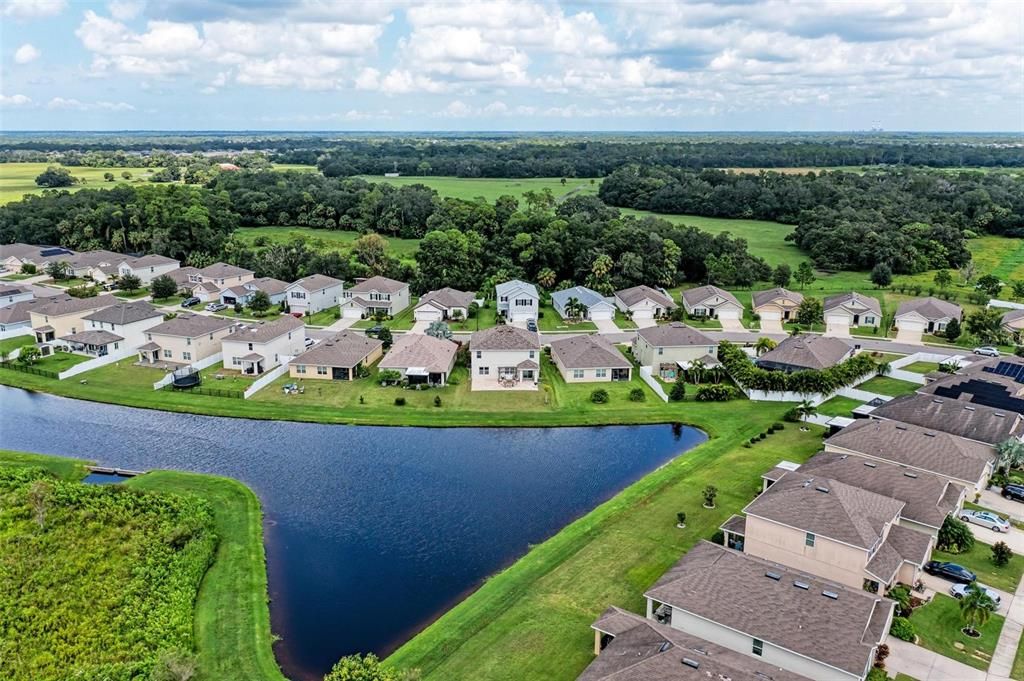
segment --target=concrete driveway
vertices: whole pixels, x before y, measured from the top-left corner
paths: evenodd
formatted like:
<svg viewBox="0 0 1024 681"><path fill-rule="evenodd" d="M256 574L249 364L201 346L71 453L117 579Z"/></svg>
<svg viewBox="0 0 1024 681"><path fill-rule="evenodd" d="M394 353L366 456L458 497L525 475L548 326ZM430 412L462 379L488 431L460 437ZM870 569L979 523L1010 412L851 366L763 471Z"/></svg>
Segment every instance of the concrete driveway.
<svg viewBox="0 0 1024 681"><path fill-rule="evenodd" d="M594 325L597 327L597 332L600 334L609 334L618 333L621 331L617 326L613 320L593 320Z"/></svg>
<svg viewBox="0 0 1024 681"><path fill-rule="evenodd" d="M978 670L919 646L888 636L885 641L891 651L886 661L886 669L891 672L901 672L920 681L986 681L987 675L985 671Z"/></svg>
<svg viewBox="0 0 1024 681"><path fill-rule="evenodd" d="M785 333L785 331L780 320L768 320L762 319L760 322L760 330L765 333Z"/></svg>
<svg viewBox="0 0 1024 681"><path fill-rule="evenodd" d="M719 320L722 326L723 331L730 332L746 332L747 330L743 325L740 319L720 319Z"/></svg>
<svg viewBox="0 0 1024 681"><path fill-rule="evenodd" d="M898 330L895 342L913 345L923 345L922 333L918 331L906 330Z"/></svg>
<svg viewBox="0 0 1024 681"><path fill-rule="evenodd" d="M826 325L826 329L823 335L828 337L847 338L851 337L849 325L845 323L829 322Z"/></svg>
<svg viewBox="0 0 1024 681"><path fill-rule="evenodd" d="M657 322L652 318L634 318L633 320L638 328L646 328L656 326Z"/></svg>
<svg viewBox="0 0 1024 681"><path fill-rule="evenodd" d="M409 331L409 333L414 334L425 334L431 323L430 321L416 321L413 325Z"/></svg>
<svg viewBox="0 0 1024 681"><path fill-rule="evenodd" d="M1024 553L1024 531L1019 530L1011 526L1009 532L996 532L988 528L973 524L974 523L968 523L976 540L989 545L993 545L1001 541L1005 542L1016 554Z"/></svg>
<svg viewBox="0 0 1024 681"><path fill-rule="evenodd" d="M347 329L360 320L354 317L347 318L343 317L325 328L326 330L335 332Z"/></svg>
<svg viewBox="0 0 1024 681"><path fill-rule="evenodd" d="M982 506L993 511L1011 518L1024 521L1024 503L1003 498L1000 493L986 489L982 491L982 496L978 503Z"/></svg>

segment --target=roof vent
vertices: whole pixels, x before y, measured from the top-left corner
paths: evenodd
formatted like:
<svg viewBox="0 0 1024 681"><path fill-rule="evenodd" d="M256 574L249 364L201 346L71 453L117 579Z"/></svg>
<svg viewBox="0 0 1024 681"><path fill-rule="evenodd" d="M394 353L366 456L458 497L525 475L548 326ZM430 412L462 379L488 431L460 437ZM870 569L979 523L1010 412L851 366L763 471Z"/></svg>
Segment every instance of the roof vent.
<svg viewBox="0 0 1024 681"><path fill-rule="evenodd" d="M781 580L781 574L776 572L770 571L765 572L765 576L775 581Z"/></svg>
<svg viewBox="0 0 1024 681"><path fill-rule="evenodd" d="M911 472L907 471L903 473L904 476L910 478L915 478L915 479L919 476L915 473Z"/></svg>
<svg viewBox="0 0 1024 681"><path fill-rule="evenodd" d="M694 646L693 651L705 656L709 655L708 650L702 647L695 647Z"/></svg>
<svg viewBox="0 0 1024 681"><path fill-rule="evenodd" d="M933 403L942 404L943 402L943 400L933 398L932 401Z"/></svg>
<svg viewBox="0 0 1024 681"><path fill-rule="evenodd" d="M936 433L932 432L924 432L923 435L927 437L936 437Z"/></svg>
<svg viewBox="0 0 1024 681"><path fill-rule="evenodd" d="M828 494L827 493L830 491L828 487L821 486L817 486L815 489L820 492Z"/></svg>
<svg viewBox="0 0 1024 681"><path fill-rule="evenodd" d="M877 468L877 464L873 462L867 461L863 461L863 465L870 468Z"/></svg>
<svg viewBox="0 0 1024 681"><path fill-rule="evenodd" d="M896 426L895 424L895 429L900 430L907 430L907 427L903 425L897 424Z"/></svg>
<svg viewBox="0 0 1024 681"><path fill-rule="evenodd" d="M690 667L694 669L699 669L700 665L700 662L689 658L682 658L682 664L686 666Z"/></svg>
<svg viewBox="0 0 1024 681"><path fill-rule="evenodd" d="M794 581L793 584L795 587L804 590L808 590L810 585L808 583L800 581Z"/></svg>
<svg viewBox="0 0 1024 681"><path fill-rule="evenodd" d="M1005 417L1005 414L1001 412L997 412L993 415L996 417L1003 418Z"/></svg>
<svg viewBox="0 0 1024 681"><path fill-rule="evenodd" d="M660 647L659 652L664 652L672 647L672 643L668 641L664 641Z"/></svg>
<svg viewBox="0 0 1024 681"><path fill-rule="evenodd" d="M838 592L826 590L822 592L822 595L830 599L834 600L838 600L839 595Z"/></svg>
<svg viewBox="0 0 1024 681"><path fill-rule="evenodd" d="M971 406L965 406L964 409L970 411L975 411L975 407Z"/></svg>

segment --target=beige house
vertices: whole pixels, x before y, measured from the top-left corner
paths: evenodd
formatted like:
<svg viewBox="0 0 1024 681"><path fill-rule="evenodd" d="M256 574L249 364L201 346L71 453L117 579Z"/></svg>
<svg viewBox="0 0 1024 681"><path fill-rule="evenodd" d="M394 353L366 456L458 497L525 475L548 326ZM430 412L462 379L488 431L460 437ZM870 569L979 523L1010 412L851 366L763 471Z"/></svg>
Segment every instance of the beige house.
<svg viewBox="0 0 1024 681"><path fill-rule="evenodd" d="M471 372L472 390L496 390L512 388L535 390L540 376L541 346L539 333L506 324L473 333L470 342Z"/></svg>
<svg viewBox="0 0 1024 681"><path fill-rule="evenodd" d="M705 317L726 320L742 320L744 307L733 294L713 285L707 285L689 289L682 292L683 306L688 316L701 318Z"/></svg>
<svg viewBox="0 0 1024 681"><path fill-rule="evenodd" d="M709 367L717 364L717 343L700 331L679 322L674 322L667 325L639 328L632 344L632 354L641 366L651 366L665 380L674 380L679 369L688 369L692 361L699 360Z"/></svg>
<svg viewBox="0 0 1024 681"><path fill-rule="evenodd" d="M414 320L419 321L439 321L456 318L467 319L469 308L475 298L475 294L471 292L465 292L446 287L438 290L431 291L423 295L414 309Z"/></svg>
<svg viewBox="0 0 1024 681"><path fill-rule="evenodd" d="M9 272L20 272L22 265L28 264L35 266L40 274L50 262L59 261L67 261L77 254L73 250L56 246L34 245L18 243L0 244L0 267Z"/></svg>
<svg viewBox="0 0 1024 681"><path fill-rule="evenodd" d="M43 305L34 307L29 310L30 323L38 343L48 343L65 336L72 335L87 329L88 324L83 318L95 311L123 302L111 295L103 295L87 298L76 298L65 294L47 300Z"/></svg>
<svg viewBox="0 0 1024 681"><path fill-rule="evenodd" d="M186 312L182 312L176 317L151 328L146 331L146 343L138 348L140 361L152 364L167 362L182 364L191 364L220 353L223 340L237 323L229 319Z"/></svg>
<svg viewBox="0 0 1024 681"><path fill-rule="evenodd" d="M289 375L296 379L336 380L351 381L358 377L360 368L368 368L383 355L383 342L351 331L343 331L329 338L321 341L305 352L293 359L289 365Z"/></svg>
<svg viewBox="0 0 1024 681"><path fill-rule="evenodd" d="M898 332L897 339L903 342L920 343L922 335L943 332L948 324L953 320L962 321L963 311L959 305L933 297L927 297L909 300L900 304L894 318L894 324Z"/></svg>
<svg viewBox="0 0 1024 681"><path fill-rule="evenodd" d="M871 411L870 418L887 420L909 425L915 425L929 430L946 433L988 445L995 445L1009 438L1024 439L1024 423L1020 413L963 399L917 393L899 397L889 401Z"/></svg>
<svg viewBox="0 0 1024 681"><path fill-rule="evenodd" d="M851 329L862 327L878 327L882 325L882 313L879 301L875 298L855 292L850 292L826 297L823 304L823 312L827 335L844 337L849 335Z"/></svg>
<svg viewBox="0 0 1024 681"><path fill-rule="evenodd" d="M614 298L616 307L624 313L628 313L631 319L636 320L656 319L665 315L677 306L671 298L660 291L644 285L640 285L617 291Z"/></svg>
<svg viewBox="0 0 1024 681"><path fill-rule="evenodd" d="M596 335L582 335L551 341L551 359L567 383L589 382L631 381L633 365L607 338Z"/></svg>
<svg viewBox="0 0 1024 681"><path fill-rule="evenodd" d="M757 358L756 362L757 366L765 369L789 372L808 370L822 370L836 365L854 355L854 349L844 341L836 338L812 334L801 334L796 336L789 336L779 343L776 347Z"/></svg>
<svg viewBox="0 0 1024 681"><path fill-rule="evenodd" d="M646 592L648 618L728 649L809 678L836 681L862 681L872 667L876 651L889 630L894 610L894 602L863 590L860 585L848 586L800 570L703 541L696 544Z"/></svg>
<svg viewBox="0 0 1024 681"><path fill-rule="evenodd" d="M200 269L188 276L193 283L206 282L215 284L218 289L240 285L254 279L255 272L222 262L218 262Z"/></svg>
<svg viewBox="0 0 1024 681"><path fill-rule="evenodd" d="M341 311L344 318L362 318L371 317L379 313L392 318L410 305L409 284L381 276L375 276L358 282L354 286L342 292Z"/></svg>
<svg viewBox="0 0 1024 681"><path fill-rule="evenodd" d="M1001 319L1002 328L1009 333L1016 333L1024 330L1024 308L1017 310L1011 310L1005 313Z"/></svg>
<svg viewBox="0 0 1024 681"><path fill-rule="evenodd" d="M221 346L224 368L236 370L248 375L258 375L277 367L284 361L300 354L305 351L306 336L304 323L299 319L290 315L285 315L276 320L267 322L248 322L237 326L223 338Z"/></svg>
<svg viewBox="0 0 1024 681"><path fill-rule="evenodd" d="M458 344L450 340L421 334L406 333L398 338L378 366L382 370L396 370L412 385L423 384L442 386L446 384L455 364Z"/></svg>
<svg viewBox="0 0 1024 681"><path fill-rule="evenodd" d="M772 289L753 292L752 297L753 312L760 317L762 329L768 326L775 330L781 330L782 324L795 319L799 305L803 302L804 296L800 293L778 287Z"/></svg>

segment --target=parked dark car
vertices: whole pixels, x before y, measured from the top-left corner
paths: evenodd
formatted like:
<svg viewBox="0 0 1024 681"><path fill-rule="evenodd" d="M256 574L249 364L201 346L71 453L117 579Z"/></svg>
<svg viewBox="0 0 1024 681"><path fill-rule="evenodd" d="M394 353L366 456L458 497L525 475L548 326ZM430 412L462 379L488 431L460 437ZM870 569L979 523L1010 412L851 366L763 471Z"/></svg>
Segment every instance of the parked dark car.
<svg viewBox="0 0 1024 681"><path fill-rule="evenodd" d="M949 580L959 583L970 583L976 581L976 575L957 563L938 561L930 561L924 566L924 570L929 574L942 577Z"/></svg>
<svg viewBox="0 0 1024 681"><path fill-rule="evenodd" d="M1006 484L1002 490L1002 497L1017 501L1024 501L1024 485L1014 484Z"/></svg>
<svg viewBox="0 0 1024 681"><path fill-rule="evenodd" d="M366 330L365 335L369 337L377 337L383 329L383 327L379 325L373 327Z"/></svg>
<svg viewBox="0 0 1024 681"><path fill-rule="evenodd" d="M181 307L188 308L199 304L202 301L197 297L189 297L181 302Z"/></svg>
<svg viewBox="0 0 1024 681"><path fill-rule="evenodd" d="M527 321L527 330L535 333L538 329L536 321L531 319Z"/></svg>

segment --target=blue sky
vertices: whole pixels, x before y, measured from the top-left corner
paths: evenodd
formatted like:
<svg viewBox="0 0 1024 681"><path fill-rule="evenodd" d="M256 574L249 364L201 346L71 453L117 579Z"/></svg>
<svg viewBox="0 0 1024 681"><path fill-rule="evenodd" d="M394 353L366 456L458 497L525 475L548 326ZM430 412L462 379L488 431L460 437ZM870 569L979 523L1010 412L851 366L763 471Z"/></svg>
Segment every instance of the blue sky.
<svg viewBox="0 0 1024 681"><path fill-rule="evenodd" d="M1024 2L785 2L781 0L687 2L496 0L492 2L289 0L6 0L0 4L0 129L492 130L859 130L879 126L889 130L1024 131Z"/></svg>

